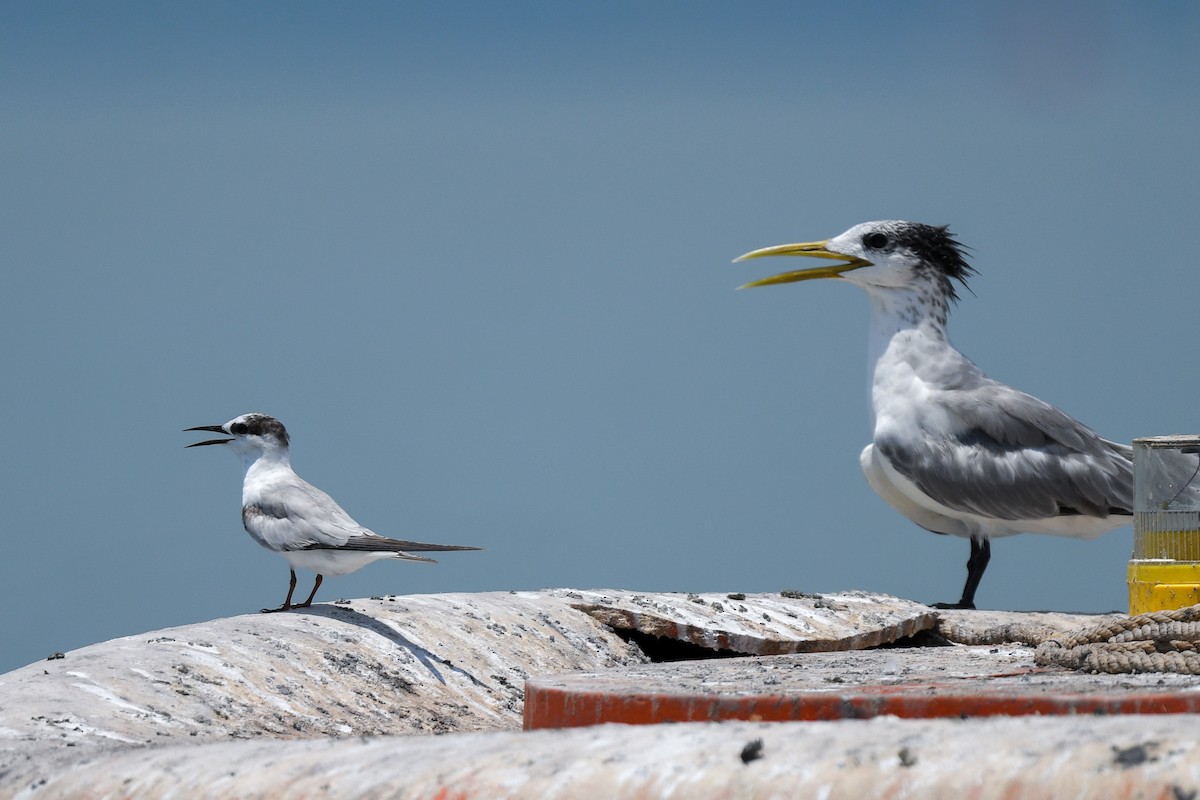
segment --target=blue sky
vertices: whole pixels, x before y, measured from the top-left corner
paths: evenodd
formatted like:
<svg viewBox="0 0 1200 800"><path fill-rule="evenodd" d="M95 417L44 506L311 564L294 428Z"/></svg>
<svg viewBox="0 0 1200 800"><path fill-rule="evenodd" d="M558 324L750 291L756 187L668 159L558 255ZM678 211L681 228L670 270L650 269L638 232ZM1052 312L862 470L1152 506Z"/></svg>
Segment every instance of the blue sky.
<svg viewBox="0 0 1200 800"><path fill-rule="evenodd" d="M518 3L268 3L8 3L0 11L0 247L7 275L0 301L6 427L2 454L7 553L0 563L0 671L99 640L278 605L286 588L286 565L240 530L238 461L216 449L186 451L183 429L263 410L289 426L296 469L380 534L484 546L484 553L448 554L438 566L382 563L325 583L319 599L414 592L613 587L686 591L875 590L931 602L958 597L968 545L921 531L888 508L865 484L856 457L867 440L866 300L855 288L830 282L734 291L779 265L729 262L754 247L829 237L862 220L897 217L953 226L980 272L950 320L954 342L993 376L1057 404L1112 439L1195 431L1198 379L1190 367L1200 129L1200 11L1188 4L1070 4ZM999 541L977 600L986 608L1120 609L1132 531L1126 527L1090 543L1030 536Z"/></svg>

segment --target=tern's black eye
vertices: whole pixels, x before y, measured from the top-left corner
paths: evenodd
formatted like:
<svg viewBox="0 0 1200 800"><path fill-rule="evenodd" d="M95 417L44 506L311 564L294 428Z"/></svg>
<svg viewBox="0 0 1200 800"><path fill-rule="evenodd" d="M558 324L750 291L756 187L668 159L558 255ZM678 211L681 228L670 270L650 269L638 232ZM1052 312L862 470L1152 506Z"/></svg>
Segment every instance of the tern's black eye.
<svg viewBox="0 0 1200 800"><path fill-rule="evenodd" d="M231 433L237 435L242 435L248 432L248 427L246 424L238 422L231 425L230 430Z"/></svg>
<svg viewBox="0 0 1200 800"><path fill-rule="evenodd" d="M886 234L879 232L871 232L863 236L862 241L863 245L869 249L878 250L885 249L889 244L889 239Z"/></svg>

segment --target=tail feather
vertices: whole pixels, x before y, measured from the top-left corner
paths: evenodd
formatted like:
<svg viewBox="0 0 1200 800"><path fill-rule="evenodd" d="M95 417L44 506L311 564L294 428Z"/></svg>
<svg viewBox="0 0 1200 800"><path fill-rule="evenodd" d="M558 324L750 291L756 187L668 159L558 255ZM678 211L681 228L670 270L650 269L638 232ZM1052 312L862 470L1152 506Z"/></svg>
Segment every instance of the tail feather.
<svg viewBox="0 0 1200 800"><path fill-rule="evenodd" d="M379 536L370 536L360 535L349 538L343 545L326 545L314 544L304 549L329 549L351 551L384 552L399 552L411 551L415 552L432 551L462 551L481 550L482 548L471 546L449 545L400 540ZM433 560L414 557L412 560Z"/></svg>
<svg viewBox="0 0 1200 800"><path fill-rule="evenodd" d="M396 550L398 551L392 551L392 557L403 560L417 562L434 564L439 563L434 559L415 555L402 551Z"/></svg>
<svg viewBox="0 0 1200 800"><path fill-rule="evenodd" d="M366 549L391 549L420 552L429 551L474 551L483 550L480 547L426 543L393 539L382 537L374 541L374 546L367 545ZM386 544L384 548L378 548L381 543Z"/></svg>

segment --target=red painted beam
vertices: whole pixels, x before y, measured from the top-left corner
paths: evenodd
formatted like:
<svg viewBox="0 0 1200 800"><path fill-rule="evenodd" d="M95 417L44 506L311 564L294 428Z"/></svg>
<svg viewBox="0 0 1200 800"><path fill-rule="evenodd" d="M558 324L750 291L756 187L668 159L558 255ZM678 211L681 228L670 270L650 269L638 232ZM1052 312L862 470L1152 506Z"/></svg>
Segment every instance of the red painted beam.
<svg viewBox="0 0 1200 800"><path fill-rule="evenodd" d="M950 693L935 685L921 684L856 687L853 691L789 695L725 696L709 694L640 693L636 691L586 691L538 686L536 681L527 683L525 695L524 724L525 729L560 728L612 723L639 724L724 720L797 721L863 719L886 715L908 718L922 718L1088 714L1129 714L1200 713L1200 692L1023 693L1011 690Z"/></svg>

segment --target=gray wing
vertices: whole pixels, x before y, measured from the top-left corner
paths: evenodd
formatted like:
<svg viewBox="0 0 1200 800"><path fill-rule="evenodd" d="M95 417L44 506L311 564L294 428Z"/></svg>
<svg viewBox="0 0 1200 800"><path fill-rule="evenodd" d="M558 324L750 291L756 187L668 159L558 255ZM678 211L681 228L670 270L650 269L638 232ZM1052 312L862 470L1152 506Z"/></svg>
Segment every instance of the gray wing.
<svg viewBox="0 0 1200 800"><path fill-rule="evenodd" d="M327 494L306 482L298 481L284 485L273 486L269 496L243 506L242 515L245 528L259 542L270 549L278 551L302 550L313 546L336 547L344 545L350 538L371 533L357 523Z"/></svg>
<svg viewBox="0 0 1200 800"><path fill-rule="evenodd" d="M939 395L936 402L952 423L954 432L924 430L914 438L883 434L874 442L893 467L936 501L952 509L1004 520L1042 519L1064 515L1106 516L1132 513L1132 448L1102 439L1096 433L1053 406L1010 387L989 380L974 388L949 390Z"/></svg>
<svg viewBox="0 0 1200 800"><path fill-rule="evenodd" d="M477 547L435 544L393 539L381 536L360 525L325 492L301 480L275 489L270 502L262 501L243 507L243 524L254 538L269 548L278 551L325 549L384 552L478 550ZM411 560L433 560L415 557Z"/></svg>

